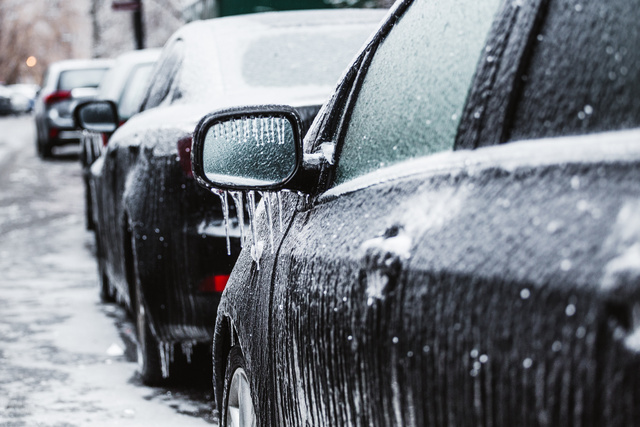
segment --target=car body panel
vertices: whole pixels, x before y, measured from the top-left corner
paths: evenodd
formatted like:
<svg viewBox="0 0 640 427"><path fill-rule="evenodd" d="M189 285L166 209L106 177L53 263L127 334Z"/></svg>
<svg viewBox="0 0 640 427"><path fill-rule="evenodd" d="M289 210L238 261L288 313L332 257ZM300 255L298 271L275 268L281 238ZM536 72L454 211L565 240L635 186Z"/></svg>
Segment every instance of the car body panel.
<svg viewBox="0 0 640 427"><path fill-rule="evenodd" d="M616 134L601 134L589 144L577 139L571 148L588 155L589 161L557 155L567 150L562 141L516 143L485 152L447 153L448 161L406 177L399 163L396 175L373 184L369 176L369 185L331 196L311 208L298 212L283 243L272 283L288 283L273 288L270 343L279 415L287 424L408 425L474 424L486 418L504 425L512 421L561 423L574 402L582 409L570 415L577 420L607 420L622 409L620 419L629 422L638 416L636 407L619 402L640 398L632 382L620 384L602 378L623 378L640 368L631 317L633 288L628 288L628 274L638 277L634 245L640 237L632 212L640 206L638 131L619 143ZM569 377L573 386L560 396L552 392ZM561 158L562 162L530 162L542 150L545 159Z"/></svg>
<svg viewBox="0 0 640 427"><path fill-rule="evenodd" d="M335 186L335 177L354 104L381 40L401 22L412 1L397 2L385 23L348 70L333 96L323 107L304 141L305 153L317 154L325 143L335 144L336 158L324 165L319 182L309 184L310 194L283 193L284 230L276 233L273 255L267 243L258 263L246 247L239 257L219 306L214 342L215 399L222 405L226 355L233 344L242 347L259 425L631 425L639 418L637 325L639 224L633 213L638 209L638 130L614 132L640 126L637 101L626 95L639 87L637 53L616 48L637 42L637 13L625 2L577 4L563 0L518 2L502 2L482 50L450 151L387 165ZM255 218L256 241L268 242L270 230L279 228L267 220L263 201ZM584 66L578 73L567 59L579 55ZM422 117L405 102L407 120ZM574 98L563 99L563 91L577 87ZM573 49L577 46L592 40L588 50ZM619 103L610 112L601 102ZM396 66L403 77L405 63ZM595 110L602 116L589 121Z"/></svg>

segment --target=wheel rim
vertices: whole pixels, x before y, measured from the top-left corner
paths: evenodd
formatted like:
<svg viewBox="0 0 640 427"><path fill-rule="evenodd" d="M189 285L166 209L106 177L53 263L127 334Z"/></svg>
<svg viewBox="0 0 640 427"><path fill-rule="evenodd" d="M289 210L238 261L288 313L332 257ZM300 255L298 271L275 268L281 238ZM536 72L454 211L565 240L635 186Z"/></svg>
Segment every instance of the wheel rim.
<svg viewBox="0 0 640 427"><path fill-rule="evenodd" d="M238 368L234 373L231 382L227 406L227 427L252 427L256 426L256 418L253 406L248 379L245 372L242 368Z"/></svg>

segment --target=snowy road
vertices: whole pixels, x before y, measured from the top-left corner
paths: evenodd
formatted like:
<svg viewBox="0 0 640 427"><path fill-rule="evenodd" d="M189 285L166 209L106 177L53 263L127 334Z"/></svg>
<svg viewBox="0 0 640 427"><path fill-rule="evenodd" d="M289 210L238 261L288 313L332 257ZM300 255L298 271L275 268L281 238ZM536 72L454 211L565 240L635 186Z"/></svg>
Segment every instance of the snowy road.
<svg viewBox="0 0 640 427"><path fill-rule="evenodd" d="M62 148L54 160L43 162L35 156L34 125L31 117L10 118L0 117L0 426L66 426L196 426L213 424L211 394L206 385L185 389L147 388L137 379L132 327L121 308L99 303L93 236L84 229L81 173L76 147Z"/></svg>

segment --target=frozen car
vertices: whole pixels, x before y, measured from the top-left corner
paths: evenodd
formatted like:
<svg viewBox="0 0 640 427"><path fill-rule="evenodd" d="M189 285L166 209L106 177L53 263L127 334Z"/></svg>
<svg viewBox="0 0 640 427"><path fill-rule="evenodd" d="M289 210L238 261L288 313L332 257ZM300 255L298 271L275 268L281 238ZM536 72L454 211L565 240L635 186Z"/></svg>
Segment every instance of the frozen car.
<svg viewBox="0 0 640 427"><path fill-rule="evenodd" d="M640 418L640 168L640 10L625 1L417 1L397 2L387 20L359 55L302 140L297 112L285 107L257 107L208 115L195 130L193 157L194 174L205 187L246 193L265 192L253 222L253 236L239 256L219 305L214 338L215 390L223 425L300 426L392 426L637 425ZM241 136L257 124L263 130L245 140Z"/></svg>
<svg viewBox="0 0 640 427"><path fill-rule="evenodd" d="M6 87L11 91L11 103L13 114L21 114L28 113L32 111L36 96L40 86L33 84L13 84Z"/></svg>
<svg viewBox="0 0 640 427"><path fill-rule="evenodd" d="M94 59L92 60L69 60L54 62L48 67L44 77L41 90L36 98L34 105L36 128L36 147L38 155L42 158L51 157L53 147L62 145L79 143L80 137L80 131L75 127L72 115L74 108L78 102L94 97L96 93L96 89L106 72L112 66L112 61L105 59Z"/></svg>
<svg viewBox="0 0 640 427"><path fill-rule="evenodd" d="M91 182L102 294L121 299L136 317L141 378L148 384L160 383L170 376L179 379L194 350L197 358L204 353L207 368L211 371L210 354L217 303L240 248L241 226L227 223L231 236L226 238L223 213L229 206L228 201L197 185L191 173L190 154L192 133L199 119L210 110L257 103L285 103L293 105L302 118L303 128L308 127L321 105L330 95L341 74L385 14L382 10L355 10L258 14L194 22L183 27L168 41L158 61L139 114L135 115L112 135L104 152L91 167ZM93 102L78 112L86 114L84 127L98 131L113 131L118 124L111 103Z"/></svg>
<svg viewBox="0 0 640 427"><path fill-rule="evenodd" d="M113 103L113 107L117 112L117 119L119 126L125 122L138 111L149 82L149 77L154 65L160 54L161 49L143 49L124 53L116 58L113 67L106 73L97 90L96 100L103 101L109 101ZM112 132L93 132L89 130L82 132L80 147L80 159L85 187L85 202L86 224L88 229L93 229L92 207L89 181L91 164L101 155ZM94 101L86 101L77 105L76 108L92 108L84 106ZM74 110L74 117L76 125L80 126L76 113Z"/></svg>

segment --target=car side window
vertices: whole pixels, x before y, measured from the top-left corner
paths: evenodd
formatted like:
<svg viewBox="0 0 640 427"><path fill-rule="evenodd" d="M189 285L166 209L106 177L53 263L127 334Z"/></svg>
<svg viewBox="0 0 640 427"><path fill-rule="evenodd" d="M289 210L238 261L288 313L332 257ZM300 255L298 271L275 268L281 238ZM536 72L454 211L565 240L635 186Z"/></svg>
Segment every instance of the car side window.
<svg viewBox="0 0 640 427"><path fill-rule="evenodd" d="M494 16L501 0L463 0L455 3L445 0L416 0L379 46L368 69L352 110L347 129L339 154L334 186L377 169L410 158L423 156L453 148L456 132L469 87Z"/></svg>
<svg viewBox="0 0 640 427"><path fill-rule="evenodd" d="M118 104L119 114L121 120L127 120L138 111L144 90L147 86L149 81L149 76L153 67L152 63L142 64L136 66L128 80L122 93L120 100Z"/></svg>
<svg viewBox="0 0 640 427"><path fill-rule="evenodd" d="M152 80L149 87L144 101L141 107L141 111L154 108L162 103L168 96L176 75L178 72L184 56L184 42L180 39L175 39L171 45L165 48L152 75Z"/></svg>
<svg viewBox="0 0 640 427"><path fill-rule="evenodd" d="M546 13L546 19L533 38L534 44L529 66L522 77L523 84L514 113L512 126L508 141L559 136L574 135L640 127L640 33L634 10L638 6L625 0L611 0L604 2L572 2L568 0L558 0L549 3L550 10Z"/></svg>

